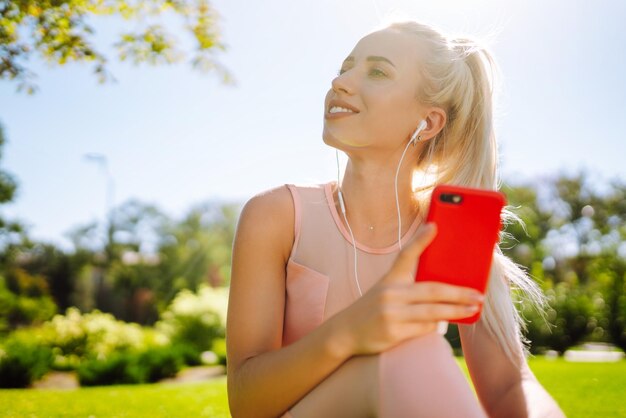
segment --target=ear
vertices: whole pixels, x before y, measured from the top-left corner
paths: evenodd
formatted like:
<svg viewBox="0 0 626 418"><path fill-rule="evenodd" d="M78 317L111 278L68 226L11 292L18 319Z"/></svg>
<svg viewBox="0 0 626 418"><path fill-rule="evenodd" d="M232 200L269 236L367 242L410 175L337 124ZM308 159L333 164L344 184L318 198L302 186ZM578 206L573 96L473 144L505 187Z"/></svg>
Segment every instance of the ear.
<svg viewBox="0 0 626 418"><path fill-rule="evenodd" d="M444 110L438 107L430 107L426 115L423 119L427 121L427 126L420 134L424 140L432 138L438 134L443 128L447 120L447 116Z"/></svg>

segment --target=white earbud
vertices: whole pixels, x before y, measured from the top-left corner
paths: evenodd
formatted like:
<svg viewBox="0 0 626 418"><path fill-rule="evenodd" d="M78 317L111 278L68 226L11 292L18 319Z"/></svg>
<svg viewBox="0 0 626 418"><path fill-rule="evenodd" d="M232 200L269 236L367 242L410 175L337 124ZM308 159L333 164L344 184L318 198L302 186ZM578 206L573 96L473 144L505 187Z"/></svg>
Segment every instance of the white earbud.
<svg viewBox="0 0 626 418"><path fill-rule="evenodd" d="M414 133L413 133L409 142L415 145L418 140L419 142L419 139L417 139L418 135L421 131L427 127L427 123L425 120L421 120L417 128Z"/></svg>

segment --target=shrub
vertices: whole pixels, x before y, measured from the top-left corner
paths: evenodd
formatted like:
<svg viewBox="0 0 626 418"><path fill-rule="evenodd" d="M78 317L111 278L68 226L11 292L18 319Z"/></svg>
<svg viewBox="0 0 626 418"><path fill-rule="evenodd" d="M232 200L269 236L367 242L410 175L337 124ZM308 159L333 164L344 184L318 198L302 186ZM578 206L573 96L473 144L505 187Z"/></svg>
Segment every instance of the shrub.
<svg viewBox="0 0 626 418"><path fill-rule="evenodd" d="M201 365L201 353L192 345L182 342L177 342L170 346L172 350L176 351L181 359L184 365L191 366Z"/></svg>
<svg viewBox="0 0 626 418"><path fill-rule="evenodd" d="M213 288L202 284L196 294L186 289L179 292L162 316L162 320L156 324L157 329L169 336L173 342L192 346L199 352L211 349L213 339L225 337L225 328L228 297L228 288Z"/></svg>
<svg viewBox="0 0 626 418"><path fill-rule="evenodd" d="M217 355L218 359L218 364L220 364L226 366L227 361L226 352L226 343L225 338L218 338L213 341L212 351Z"/></svg>
<svg viewBox="0 0 626 418"><path fill-rule="evenodd" d="M123 351L110 354L107 358L103 359L92 358L85 361L79 366L77 370L79 381L82 386L147 383L155 382L164 378L175 376L182 366L183 362L180 352L168 346L152 347L140 352L132 351Z"/></svg>
<svg viewBox="0 0 626 418"><path fill-rule="evenodd" d="M551 349L563 353L569 348L578 344L591 334L597 321L595 319L598 315L598 308L594 302L597 298L588 287L566 282L559 282L553 288L549 288L545 291L550 305L547 310L547 323L533 310L525 306L522 312L528 322L526 336L532 341L531 352L539 353L546 349Z"/></svg>
<svg viewBox="0 0 626 418"><path fill-rule="evenodd" d="M136 354L128 352L113 353L105 359L99 359L93 358L85 361L78 367L77 372L78 378L81 386L85 386L108 385L119 384L142 383L141 374L139 368L137 367Z"/></svg>
<svg viewBox="0 0 626 418"><path fill-rule="evenodd" d="M130 350L141 351L154 346L162 346L169 343L169 338L161 332L150 328L146 328L134 323L127 323L117 320L110 314L96 311L82 315L77 308L72 307L67 310L65 315L57 315L43 326L46 344L52 347L55 355L53 367L57 369L67 370L77 368L82 361L88 359L96 359L103 360L107 358L113 353Z"/></svg>
<svg viewBox="0 0 626 418"><path fill-rule="evenodd" d="M0 387L5 388L23 388L28 386L46 373L52 362L52 353L49 347L42 344L37 334L33 334L30 330L22 329L11 334L4 342L0 348Z"/></svg>
<svg viewBox="0 0 626 418"><path fill-rule="evenodd" d="M7 284L7 280L4 276L0 275L0 334L8 334L12 329L16 329L20 326L29 326L39 324L51 318L57 311L57 307L50 295L44 293L29 291L32 286L21 289L24 293L17 293L11 289ZM21 280L17 282L29 284L32 281L41 282L43 278L31 276L20 270L18 276ZM45 282L39 284L39 286L44 286Z"/></svg>
<svg viewBox="0 0 626 418"><path fill-rule="evenodd" d="M142 382L155 382L162 379L175 376L183 364L182 353L167 346L164 347L157 347L151 348L139 354L137 360L139 370L140 370Z"/></svg>

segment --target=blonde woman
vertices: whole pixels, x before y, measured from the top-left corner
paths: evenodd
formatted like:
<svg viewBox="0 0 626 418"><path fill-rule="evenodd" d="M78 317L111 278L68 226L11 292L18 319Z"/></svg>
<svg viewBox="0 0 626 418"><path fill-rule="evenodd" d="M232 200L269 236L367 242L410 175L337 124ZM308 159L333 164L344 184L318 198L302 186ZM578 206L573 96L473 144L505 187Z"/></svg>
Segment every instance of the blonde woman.
<svg viewBox="0 0 626 418"><path fill-rule="evenodd" d="M228 391L230 410L234 417L348 418L353 417L564 417L562 411L533 375L525 359L526 350L520 329L523 324L511 300L510 287L520 288L541 308L543 297L531 279L496 246L486 299L467 288L435 282L413 282L419 255L436 235L436 227L423 223L433 187L439 183L498 189L497 145L493 127L493 74L496 67L490 52L468 39L449 38L429 25L413 22L399 22L364 36L345 59L325 98L323 142L349 156L342 180L310 185L284 185L258 194L244 204L234 241L227 329ZM442 321L470 316L484 303L481 319L473 325L459 325L462 346L476 395L459 368L440 327ZM436 173L428 185L423 174L421 184L413 185L414 173ZM472 237L462 237L470 246ZM517 218L506 210L505 217Z"/></svg>

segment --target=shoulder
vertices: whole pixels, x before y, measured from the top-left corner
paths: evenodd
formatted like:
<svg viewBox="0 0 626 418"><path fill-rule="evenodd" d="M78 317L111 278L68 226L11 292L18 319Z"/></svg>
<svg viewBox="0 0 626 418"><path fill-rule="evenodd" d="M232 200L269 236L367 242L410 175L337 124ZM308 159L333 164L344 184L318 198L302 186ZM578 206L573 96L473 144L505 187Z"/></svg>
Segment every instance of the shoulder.
<svg viewBox="0 0 626 418"><path fill-rule="evenodd" d="M293 200L287 185L282 185L264 190L254 195L246 201L242 209L241 218L244 217L249 220L266 221L275 219L285 221L285 216L291 216L293 219Z"/></svg>
<svg viewBox="0 0 626 418"><path fill-rule="evenodd" d="M255 219L259 221L276 221L282 224L289 223L293 224L296 200L308 193L319 193L324 191L326 183L304 183L302 184L285 184L264 190L256 194L247 200L244 205L241 216L251 219ZM290 187L295 190L293 194L289 189Z"/></svg>
<svg viewBox="0 0 626 418"><path fill-rule="evenodd" d="M240 239L262 241L267 245L278 246L285 260L288 258L294 238L294 231L293 226L295 217L293 199L287 185L280 185L260 192L254 195L245 202L240 215L237 227L237 234Z"/></svg>

